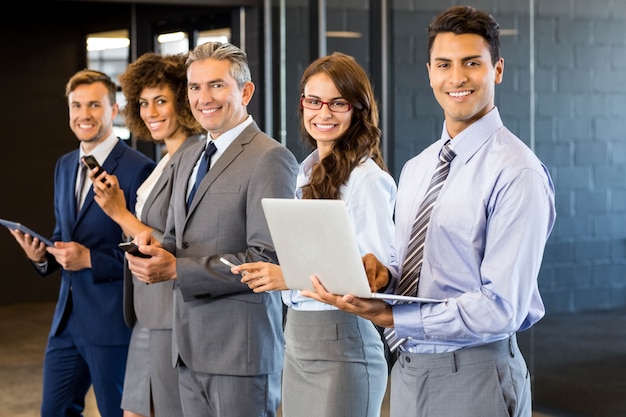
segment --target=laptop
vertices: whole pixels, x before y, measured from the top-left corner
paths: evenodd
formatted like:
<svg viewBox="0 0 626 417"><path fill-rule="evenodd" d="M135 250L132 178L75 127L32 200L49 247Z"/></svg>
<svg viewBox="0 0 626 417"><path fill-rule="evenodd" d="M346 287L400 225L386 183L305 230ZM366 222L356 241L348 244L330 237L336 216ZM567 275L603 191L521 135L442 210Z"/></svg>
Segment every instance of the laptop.
<svg viewBox="0 0 626 417"><path fill-rule="evenodd" d="M327 200L263 198L262 205L277 255L287 287L296 290L314 290L310 277L314 273L329 292L339 295L350 294L362 298L375 298L408 302L439 302L443 300L371 292L366 273L358 247L354 230L345 202L341 200Z"/></svg>

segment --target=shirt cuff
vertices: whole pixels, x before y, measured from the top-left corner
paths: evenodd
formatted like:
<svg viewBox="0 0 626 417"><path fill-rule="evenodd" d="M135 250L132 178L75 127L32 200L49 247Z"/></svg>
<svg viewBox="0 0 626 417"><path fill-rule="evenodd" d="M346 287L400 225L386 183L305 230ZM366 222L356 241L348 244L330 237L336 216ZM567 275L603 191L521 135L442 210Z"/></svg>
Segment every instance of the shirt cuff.
<svg viewBox="0 0 626 417"><path fill-rule="evenodd" d="M42 272L45 272L47 269L48 263L47 259L46 261L40 262L33 262L33 263L38 270Z"/></svg>

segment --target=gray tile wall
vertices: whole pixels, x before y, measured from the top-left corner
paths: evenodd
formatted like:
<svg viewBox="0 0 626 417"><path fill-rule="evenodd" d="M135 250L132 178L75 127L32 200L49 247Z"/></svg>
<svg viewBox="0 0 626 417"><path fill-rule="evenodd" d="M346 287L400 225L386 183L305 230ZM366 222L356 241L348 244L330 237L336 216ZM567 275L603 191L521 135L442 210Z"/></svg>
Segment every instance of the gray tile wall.
<svg viewBox="0 0 626 417"><path fill-rule="evenodd" d="M496 102L507 126L530 146L532 121L534 121L534 150L550 170L556 188L557 222L546 249L539 284L548 312L568 312L612 308L626 305L626 142L624 138L626 131L626 0L534 0L534 20L529 19L530 1L473 1L474 6L490 11L505 29L516 29L519 34L502 38L501 52L505 60L504 82L497 87ZM426 26L435 13L457 2L414 1L394 2L393 23L393 73L394 173L397 179L403 163L439 136L443 118L428 83L426 68ZM534 26L534 114L531 105L531 20Z"/></svg>

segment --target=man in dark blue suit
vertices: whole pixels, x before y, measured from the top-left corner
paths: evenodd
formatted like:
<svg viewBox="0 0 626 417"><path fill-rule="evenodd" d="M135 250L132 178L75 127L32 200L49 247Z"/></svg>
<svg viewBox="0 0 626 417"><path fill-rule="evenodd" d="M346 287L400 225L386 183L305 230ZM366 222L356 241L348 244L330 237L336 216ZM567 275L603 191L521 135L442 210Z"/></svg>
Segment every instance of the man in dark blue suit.
<svg viewBox="0 0 626 417"><path fill-rule="evenodd" d="M154 161L128 146L113 134L113 121L119 110L115 97L116 85L106 74L91 70L83 70L72 76L66 86L70 127L81 143L79 148L60 157L56 164L54 180L55 191L54 204L56 223L52 239L54 246L47 247L36 238L16 230L12 233L40 274L44 277L62 267L60 291L45 354L43 380L42 417L81 416L84 408L85 397L92 383L101 417L121 417L123 412L120 406L130 332L123 319L123 253L117 246L123 239L122 229L107 216L93 199L94 193L88 178L81 182L81 157L86 154L93 155L105 171L116 175L126 198L127 207L134 209L137 189L153 169Z"/></svg>

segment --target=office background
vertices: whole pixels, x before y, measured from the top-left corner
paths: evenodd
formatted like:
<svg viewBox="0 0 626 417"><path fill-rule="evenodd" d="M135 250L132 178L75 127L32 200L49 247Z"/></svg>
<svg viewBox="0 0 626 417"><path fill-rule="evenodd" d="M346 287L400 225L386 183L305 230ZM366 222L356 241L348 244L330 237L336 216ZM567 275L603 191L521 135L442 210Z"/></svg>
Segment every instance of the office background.
<svg viewBox="0 0 626 417"><path fill-rule="evenodd" d="M426 26L435 14L453 4L471 4L492 13L503 27L502 52L505 62L504 82L496 88L496 103L507 126L527 143L549 168L556 186L558 218L546 250L538 283L548 311L545 319L519 336L534 379L536 403L562 410L574 411L576 416L624 416L624 338L621 331L626 315L626 139L626 0L413 0L181 0L123 1L50 0L41 4L15 2L0 24L4 55L0 65L0 118L2 125L0 217L18 221L48 236L54 227L52 176L56 159L78 145L69 127L64 88L67 80L75 71L94 64L114 76L143 52L158 49L158 35L184 31L188 49L206 34L227 32L230 40L247 51L257 91L249 109L261 127L291 149L301 161L306 153L298 136L296 113L299 75L312 59L337 50L353 55L369 72L380 104L384 156L396 180L404 162L438 138L444 118L429 86L426 69ZM26 311L32 311L57 299L59 277L39 278L8 231L0 230L0 303L11 313L0 320L5 329ZM128 51L116 58L86 49L86 39L96 33L123 33L129 37ZM29 341L29 325L6 333L2 341ZM156 159L159 148L130 137L129 143ZM20 390L20 375L10 363L6 385ZM42 313L28 325L40 324L48 315ZM33 373L29 363L25 373Z"/></svg>
<svg viewBox="0 0 626 417"><path fill-rule="evenodd" d="M261 126L302 158L307 153L300 141L295 117L299 76L308 62L322 54L340 51L353 55L370 73L381 107L385 159L397 180L402 164L438 137L444 117L429 88L426 70L426 26L437 12L460 1L399 0L375 0L155 1L50 1L38 6L25 2L16 5L17 11L4 17L0 30L4 43L4 57L0 69L3 149L0 153L0 177L3 181L0 217L21 222L48 236L54 226L52 177L56 158L78 145L69 127L64 87L69 75L87 65L86 36L99 32L125 30L130 34L129 60L154 47L157 34L180 30L188 33L191 48L198 32L228 28L232 42L247 50L257 91L249 109ZM626 305L625 263L626 259L626 34L626 0L478 0L470 3L493 14L503 28L502 53L505 60L504 82L497 88L496 101L506 125L534 150L551 171L557 192L558 219L547 246L539 282L548 313L617 309ZM59 280L38 277L9 233L0 232L0 264L4 273L0 283L0 304L55 300ZM130 144L155 157L155 149L130 137Z"/></svg>

